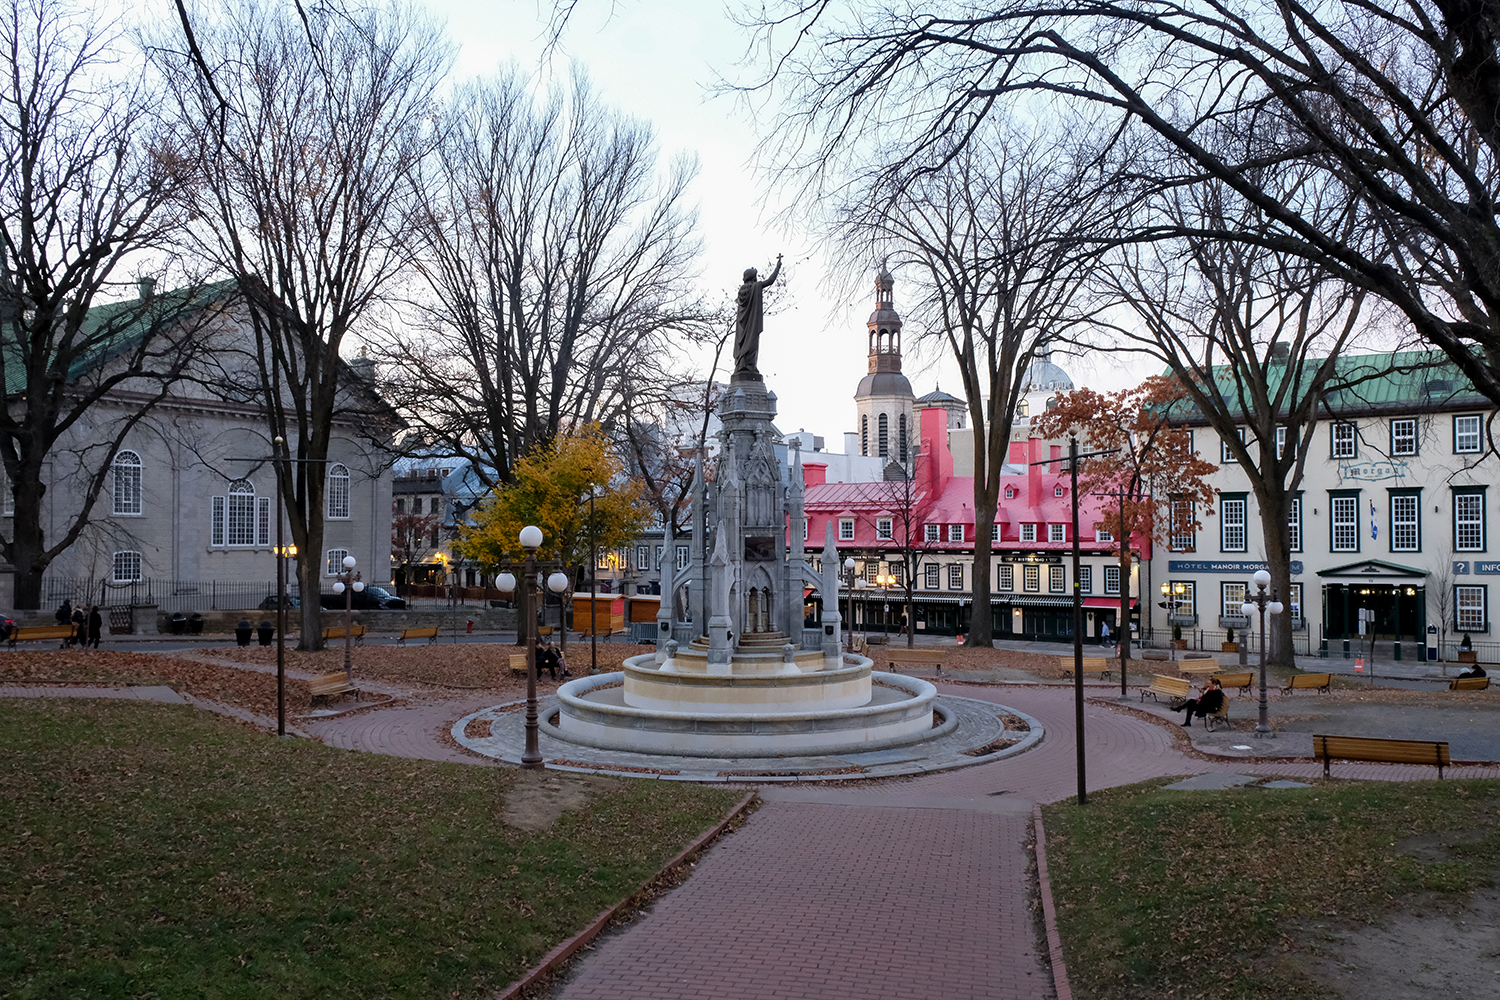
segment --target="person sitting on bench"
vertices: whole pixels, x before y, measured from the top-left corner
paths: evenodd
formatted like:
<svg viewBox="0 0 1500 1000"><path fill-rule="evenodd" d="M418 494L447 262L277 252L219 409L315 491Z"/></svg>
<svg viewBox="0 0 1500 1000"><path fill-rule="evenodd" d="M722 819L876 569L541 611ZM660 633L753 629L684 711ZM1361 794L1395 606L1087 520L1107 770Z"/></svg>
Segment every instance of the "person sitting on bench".
<svg viewBox="0 0 1500 1000"><path fill-rule="evenodd" d="M1460 678L1482 678L1487 676L1486 672L1479 664L1474 664L1468 669L1462 672L1457 676Z"/></svg>
<svg viewBox="0 0 1500 1000"><path fill-rule="evenodd" d="M1203 718L1220 710L1224 703L1224 694L1217 678L1209 678L1197 699L1190 699L1176 709L1186 711L1185 721L1181 725L1191 728L1191 720L1196 712L1198 718Z"/></svg>

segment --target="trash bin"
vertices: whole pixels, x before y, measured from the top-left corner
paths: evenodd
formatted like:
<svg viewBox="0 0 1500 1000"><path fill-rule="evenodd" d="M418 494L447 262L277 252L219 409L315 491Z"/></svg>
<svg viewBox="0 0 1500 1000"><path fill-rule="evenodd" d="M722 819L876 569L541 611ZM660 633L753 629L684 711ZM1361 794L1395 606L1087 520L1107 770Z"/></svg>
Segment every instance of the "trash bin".
<svg viewBox="0 0 1500 1000"><path fill-rule="evenodd" d="M169 629L171 634L178 635L184 634L187 627L187 617L180 612L173 615L169 622Z"/></svg>
<svg viewBox="0 0 1500 1000"><path fill-rule="evenodd" d="M258 630L258 638L260 646L270 646L274 640L275 634L275 628L271 621L267 620L263 620L260 624Z"/></svg>
<svg viewBox="0 0 1500 1000"><path fill-rule="evenodd" d="M202 633L204 628L205 620L201 614L194 612L188 619L187 623L188 629L188 633L196 635Z"/></svg>
<svg viewBox="0 0 1500 1000"><path fill-rule="evenodd" d="M235 631L237 642L240 647L248 647L252 636L252 627L248 619L241 619L237 625Z"/></svg>

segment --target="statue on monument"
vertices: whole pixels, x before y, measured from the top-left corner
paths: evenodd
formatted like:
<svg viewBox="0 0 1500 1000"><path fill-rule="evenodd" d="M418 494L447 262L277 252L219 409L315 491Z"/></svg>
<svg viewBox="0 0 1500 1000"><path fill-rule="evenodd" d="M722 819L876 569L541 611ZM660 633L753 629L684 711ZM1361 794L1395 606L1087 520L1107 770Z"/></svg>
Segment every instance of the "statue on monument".
<svg viewBox="0 0 1500 1000"><path fill-rule="evenodd" d="M776 266L769 277L763 280L757 280L758 270L753 267L746 269L743 276L744 281L737 293L736 331L734 345L734 369L731 380L746 378L756 380L760 378L757 365L760 336L764 329L763 289L777 281L781 267L782 256L778 253Z"/></svg>

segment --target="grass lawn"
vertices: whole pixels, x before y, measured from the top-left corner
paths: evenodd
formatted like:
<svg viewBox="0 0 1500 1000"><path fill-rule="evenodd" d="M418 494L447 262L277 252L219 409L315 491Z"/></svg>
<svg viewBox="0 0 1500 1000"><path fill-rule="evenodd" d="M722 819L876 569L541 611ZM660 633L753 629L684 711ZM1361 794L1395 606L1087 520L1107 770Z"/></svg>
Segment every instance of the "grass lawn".
<svg viewBox="0 0 1500 1000"><path fill-rule="evenodd" d="M538 777L509 769L395 759L268 737L187 708L123 702L15 700L0 702L0 997L196 998L477 997L494 993L602 909L628 893L729 808L739 793L678 783L617 780L541 834L526 834L499 822L501 795L516 783Z"/></svg>
<svg viewBox="0 0 1500 1000"><path fill-rule="evenodd" d="M1324 782L1312 789L1185 792L1160 790L1164 780L1091 794L1087 808L1061 803L1045 808L1048 859L1070 981L1079 998L1209 997L1263 1000L1331 995L1279 957L1298 935L1300 922L1319 917L1361 922L1376 920L1408 894L1420 892L1458 893L1493 884L1500 866L1499 780L1375 783ZM1405 838L1450 831L1443 860L1423 862L1402 849Z"/></svg>

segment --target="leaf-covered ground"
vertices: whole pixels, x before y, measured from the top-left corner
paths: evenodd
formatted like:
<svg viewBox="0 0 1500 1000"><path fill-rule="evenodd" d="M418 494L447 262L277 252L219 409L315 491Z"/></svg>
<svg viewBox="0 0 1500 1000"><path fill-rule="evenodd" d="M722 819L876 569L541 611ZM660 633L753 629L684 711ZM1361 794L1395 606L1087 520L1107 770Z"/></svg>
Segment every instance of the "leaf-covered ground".
<svg viewBox="0 0 1500 1000"><path fill-rule="evenodd" d="M732 805L736 793L673 783L625 781L590 786L582 805L540 832L523 832L502 822L507 794L526 780L572 781L564 776L383 757L265 736L188 708L131 702L20 700L5 702L0 717L0 995L21 1000L58 997L257 998L479 997L491 995L606 906L623 897Z"/></svg>
<svg viewBox="0 0 1500 1000"><path fill-rule="evenodd" d="M1064 802L1045 808L1049 867L1070 980L1079 998L1150 1000L1187 997L1269 1000L1334 996L1326 986L1301 971L1302 957L1313 957L1304 929L1312 922L1376 922L1416 898L1448 895L1461 902L1475 888L1495 885L1500 866L1500 780L1473 780L1385 783L1323 782L1304 790L1161 791L1167 780L1091 794L1086 808Z"/></svg>

